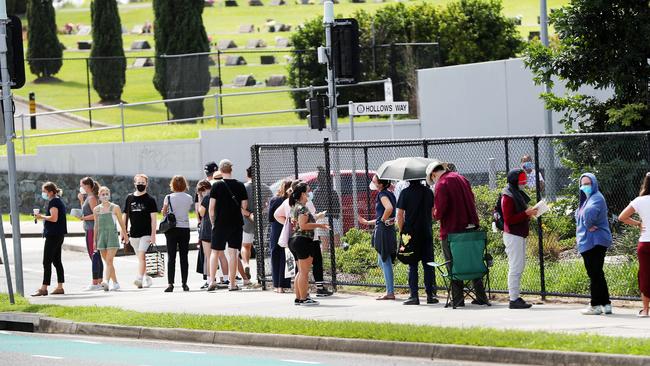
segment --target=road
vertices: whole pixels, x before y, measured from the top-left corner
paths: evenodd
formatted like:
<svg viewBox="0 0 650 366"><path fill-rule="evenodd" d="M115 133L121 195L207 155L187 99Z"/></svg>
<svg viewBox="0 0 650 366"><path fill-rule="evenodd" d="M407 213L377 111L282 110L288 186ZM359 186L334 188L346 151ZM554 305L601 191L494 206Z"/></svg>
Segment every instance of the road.
<svg viewBox="0 0 650 366"><path fill-rule="evenodd" d="M66 117L63 115L49 115L37 117L37 129L40 130L66 129L73 128L87 128L88 124ZM28 104L15 100L15 131L22 131L22 123L20 115L29 113L29 108ZM25 128L30 129L30 122L28 118L25 118ZM37 113L42 113L46 111L40 110L37 107Z"/></svg>
<svg viewBox="0 0 650 366"><path fill-rule="evenodd" d="M212 365L263 366L326 365L337 366L349 365L362 366L387 366L391 365L408 366L424 365L445 366L496 366L501 364L448 361L385 356L362 355L345 353L249 347L212 345L110 338L70 336L21 333L0 331L0 358L2 365L23 366L87 366L140 365L173 366L181 365L204 366Z"/></svg>

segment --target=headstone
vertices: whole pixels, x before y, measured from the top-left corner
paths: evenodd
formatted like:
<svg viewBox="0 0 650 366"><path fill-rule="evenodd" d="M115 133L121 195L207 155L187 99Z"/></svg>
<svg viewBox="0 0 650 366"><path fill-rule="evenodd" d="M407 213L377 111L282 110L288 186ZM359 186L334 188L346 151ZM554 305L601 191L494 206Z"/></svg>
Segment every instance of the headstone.
<svg viewBox="0 0 650 366"><path fill-rule="evenodd" d="M311 5L313 4L312 0L299 0L301 5Z"/></svg>
<svg viewBox="0 0 650 366"><path fill-rule="evenodd" d="M530 41L537 38L538 40L540 37L540 32L538 31L532 31L530 32L529 33L528 40Z"/></svg>
<svg viewBox="0 0 650 366"><path fill-rule="evenodd" d="M204 7L213 7L215 2L214 0L205 0L204 3Z"/></svg>
<svg viewBox="0 0 650 366"><path fill-rule="evenodd" d="M286 5L286 2L283 0L272 0L270 4L272 6L279 6Z"/></svg>
<svg viewBox="0 0 650 366"><path fill-rule="evenodd" d="M221 80L218 76L216 76L212 78L210 84L211 87L218 87L223 86L223 84Z"/></svg>
<svg viewBox="0 0 650 366"><path fill-rule="evenodd" d="M238 5L236 0L226 0L225 2L225 6L228 7L237 7Z"/></svg>
<svg viewBox="0 0 650 366"><path fill-rule="evenodd" d="M150 67L154 66L154 63L152 59L150 58L136 58L133 64L134 69L135 68L146 67Z"/></svg>
<svg viewBox="0 0 650 366"><path fill-rule="evenodd" d="M339 2L339 0L333 0L331 1L335 4L338 4ZM321 4L321 6L324 2L324 0L319 0L319 4Z"/></svg>
<svg viewBox="0 0 650 366"><path fill-rule="evenodd" d="M216 64L216 60L211 57L209 57L208 60L208 65L211 66L215 66Z"/></svg>
<svg viewBox="0 0 650 366"><path fill-rule="evenodd" d="M79 26L78 29L77 35L90 35L92 29L91 26Z"/></svg>
<svg viewBox="0 0 650 366"><path fill-rule="evenodd" d="M131 50L136 50L151 49L151 47L147 40L139 40L138 41L134 41L131 45Z"/></svg>
<svg viewBox="0 0 650 366"><path fill-rule="evenodd" d="M246 65L247 63L243 56L232 55L228 55L226 59L226 66L233 66Z"/></svg>
<svg viewBox="0 0 650 366"><path fill-rule="evenodd" d="M122 26L121 29L122 30L122 34L127 34L129 33L128 28L127 28L124 26Z"/></svg>
<svg viewBox="0 0 650 366"><path fill-rule="evenodd" d="M259 39L252 39L248 41L247 44L246 48L252 48L250 49L259 48L263 48L267 47L266 43L263 40Z"/></svg>
<svg viewBox="0 0 650 366"><path fill-rule="evenodd" d="M522 21L523 17L522 15L518 15L513 18L512 18L515 25L520 26L522 25Z"/></svg>
<svg viewBox="0 0 650 366"><path fill-rule="evenodd" d="M365 0L353 0L350 2L355 3L364 3L367 1Z"/></svg>
<svg viewBox="0 0 650 366"><path fill-rule="evenodd" d="M252 33L256 30L255 29L254 25L250 24L246 24L244 25L240 25L239 29L239 33Z"/></svg>
<svg viewBox="0 0 650 366"><path fill-rule="evenodd" d="M132 28L131 33L136 34L142 34L143 29L143 25L136 25Z"/></svg>
<svg viewBox="0 0 650 366"><path fill-rule="evenodd" d="M237 46L233 40L219 40L217 44L217 48L220 50L224 50L232 48L237 48Z"/></svg>
<svg viewBox="0 0 650 366"><path fill-rule="evenodd" d="M281 37L277 37L276 40L276 47L279 48L286 48L291 46L291 43L289 39L287 38Z"/></svg>
<svg viewBox="0 0 650 366"><path fill-rule="evenodd" d="M80 50L90 50L92 47L92 41L78 41L77 43L79 51Z"/></svg>
<svg viewBox="0 0 650 366"><path fill-rule="evenodd" d="M260 0L249 0L248 2L249 6L262 6L264 5L262 1Z"/></svg>
<svg viewBox="0 0 650 366"><path fill-rule="evenodd" d="M238 75L233 81L233 86L238 87L256 86L256 81L253 76L254 75Z"/></svg>
<svg viewBox="0 0 650 366"><path fill-rule="evenodd" d="M267 87L276 87L285 86L287 82L287 79L285 75L271 75L268 79L264 80Z"/></svg>
<svg viewBox="0 0 650 366"><path fill-rule="evenodd" d="M278 32L290 32L291 30L291 25L285 24L279 24L276 28Z"/></svg>
<svg viewBox="0 0 650 366"><path fill-rule="evenodd" d="M276 63L276 59L275 56L271 55L264 55L260 56L261 65L267 65L274 64Z"/></svg>

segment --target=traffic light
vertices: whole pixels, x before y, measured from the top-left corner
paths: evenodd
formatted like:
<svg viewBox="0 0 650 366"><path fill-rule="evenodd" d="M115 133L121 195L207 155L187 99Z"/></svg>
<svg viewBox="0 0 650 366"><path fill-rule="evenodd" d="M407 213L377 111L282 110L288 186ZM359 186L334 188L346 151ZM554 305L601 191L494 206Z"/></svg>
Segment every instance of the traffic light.
<svg viewBox="0 0 650 366"><path fill-rule="evenodd" d="M17 16L11 15L9 17L9 22L7 25L7 57L8 67L12 89L18 89L23 87L26 81L25 74L24 55L22 33L22 25L20 20Z"/></svg>
<svg viewBox="0 0 650 366"><path fill-rule="evenodd" d="M306 107L308 111L307 120L311 129L317 129L321 131L326 128L326 117L325 110L328 104L327 97L326 95L317 95L316 97L308 98L306 101Z"/></svg>
<svg viewBox="0 0 650 366"><path fill-rule="evenodd" d="M334 25L332 29L332 57L335 70L336 80L336 84L353 84L359 81L360 77L359 36L359 26L356 19L351 18L347 19L335 19Z"/></svg>

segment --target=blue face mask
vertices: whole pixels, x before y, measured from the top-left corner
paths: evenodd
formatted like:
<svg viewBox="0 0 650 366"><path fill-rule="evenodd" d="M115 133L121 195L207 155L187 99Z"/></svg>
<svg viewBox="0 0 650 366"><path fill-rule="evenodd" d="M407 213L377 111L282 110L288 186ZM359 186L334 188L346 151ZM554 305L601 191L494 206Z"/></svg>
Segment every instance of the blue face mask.
<svg viewBox="0 0 650 366"><path fill-rule="evenodd" d="M535 167L534 166L532 162L525 162L524 164L523 162L522 168L526 170L531 170Z"/></svg>
<svg viewBox="0 0 650 366"><path fill-rule="evenodd" d="M580 190L586 194L588 196L590 196L592 193L592 186L590 185L581 185Z"/></svg>
<svg viewBox="0 0 650 366"><path fill-rule="evenodd" d="M42 199L47 200L49 200L49 197L47 193L46 192L42 192L41 195Z"/></svg>

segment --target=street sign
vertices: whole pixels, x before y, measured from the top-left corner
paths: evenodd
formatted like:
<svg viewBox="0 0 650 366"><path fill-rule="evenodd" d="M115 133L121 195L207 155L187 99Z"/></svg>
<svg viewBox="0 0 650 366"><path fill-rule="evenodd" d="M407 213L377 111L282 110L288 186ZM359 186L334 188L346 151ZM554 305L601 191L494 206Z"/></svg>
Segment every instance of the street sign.
<svg viewBox="0 0 650 366"><path fill-rule="evenodd" d="M392 82L390 79L384 82L384 89L385 101L388 102L392 102L394 101L393 97L393 93Z"/></svg>
<svg viewBox="0 0 650 366"><path fill-rule="evenodd" d="M408 102L370 102L368 103L354 103L350 104L349 109L349 114L354 116L369 115L388 115L409 114L409 107Z"/></svg>

